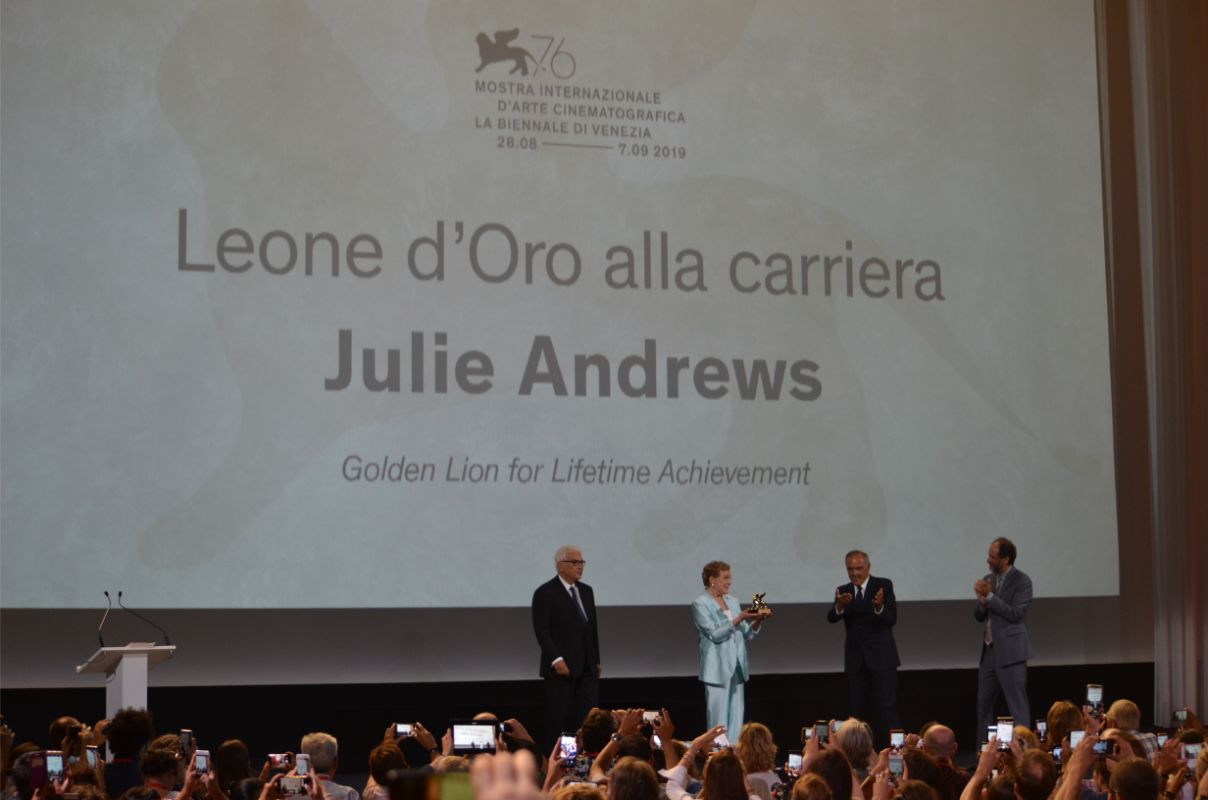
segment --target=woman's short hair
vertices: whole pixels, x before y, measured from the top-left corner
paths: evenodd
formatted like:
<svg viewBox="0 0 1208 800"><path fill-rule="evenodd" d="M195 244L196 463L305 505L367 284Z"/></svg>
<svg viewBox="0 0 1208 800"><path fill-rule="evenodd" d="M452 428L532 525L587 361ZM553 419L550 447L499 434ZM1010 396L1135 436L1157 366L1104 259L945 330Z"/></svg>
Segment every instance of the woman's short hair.
<svg viewBox="0 0 1208 800"><path fill-rule="evenodd" d="M774 769L778 750L770 730L760 722L747 722L741 728L735 750L746 773L766 772Z"/></svg>
<svg viewBox="0 0 1208 800"><path fill-rule="evenodd" d="M552 792L551 796L552 800L605 800L605 795L596 784L578 782L563 785Z"/></svg>
<svg viewBox="0 0 1208 800"><path fill-rule="evenodd" d="M831 745L841 750L848 759L852 766L858 770L868 770L876 754L873 746L871 728L867 723L855 718L849 718L843 722L831 738Z"/></svg>
<svg viewBox="0 0 1208 800"><path fill-rule="evenodd" d="M901 782L897 788L897 796L903 800L940 800L940 797L936 789L921 780L910 779Z"/></svg>
<svg viewBox="0 0 1208 800"><path fill-rule="evenodd" d="M746 800L748 795L745 777L741 762L731 750L722 750L709 757L702 774L702 786L697 800Z"/></svg>
<svg viewBox="0 0 1208 800"><path fill-rule="evenodd" d="M1082 711L1070 701L1060 700L1053 703L1046 717L1047 731L1044 749L1051 750L1055 747L1059 746L1070 731L1081 729L1083 725Z"/></svg>
<svg viewBox="0 0 1208 800"><path fill-rule="evenodd" d="M852 796L852 772L850 763L843 752L837 749L827 749L821 753L807 769L807 774L817 774L827 783L834 798L845 800Z"/></svg>
<svg viewBox="0 0 1208 800"><path fill-rule="evenodd" d="M702 570L702 581L705 587L708 587L710 579L719 577L722 573L731 570L730 565L723 561L715 560L707 563Z"/></svg>
<svg viewBox="0 0 1208 800"><path fill-rule="evenodd" d="M391 770L406 769L408 765L402 751L395 742L384 742L372 749L369 758L370 773L376 783L381 786L388 786Z"/></svg>
<svg viewBox="0 0 1208 800"><path fill-rule="evenodd" d="M1025 725L1018 724L1013 727L1012 735L1015 741L1022 742L1022 745L1025 750L1034 749L1042 749L1040 741L1036 734L1029 728Z"/></svg>
<svg viewBox="0 0 1208 800"><path fill-rule="evenodd" d="M829 785L817 774L808 773L799 777L792 787L791 800L833 800L833 796Z"/></svg>
<svg viewBox="0 0 1208 800"><path fill-rule="evenodd" d="M634 757L624 757L617 761L608 774L608 800L659 800L659 784L653 768L649 763Z"/></svg>

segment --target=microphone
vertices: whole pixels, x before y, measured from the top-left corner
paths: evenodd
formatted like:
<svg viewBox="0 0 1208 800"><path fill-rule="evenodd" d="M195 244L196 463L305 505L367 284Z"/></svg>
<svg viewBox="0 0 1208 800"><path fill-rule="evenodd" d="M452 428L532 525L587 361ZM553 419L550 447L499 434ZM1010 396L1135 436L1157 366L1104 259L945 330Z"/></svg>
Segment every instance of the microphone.
<svg viewBox="0 0 1208 800"><path fill-rule="evenodd" d="M102 629L112 608L112 600L108 591L105 589L104 594L107 600L108 606L97 629L98 640L102 648L106 647L101 633L101 629Z"/></svg>
<svg viewBox="0 0 1208 800"><path fill-rule="evenodd" d="M171 642L165 629L144 616L125 606L122 601L123 591L119 589L118 596L119 606L124 610L130 613L137 618L154 627L162 633L164 637L164 644L170 646Z"/></svg>

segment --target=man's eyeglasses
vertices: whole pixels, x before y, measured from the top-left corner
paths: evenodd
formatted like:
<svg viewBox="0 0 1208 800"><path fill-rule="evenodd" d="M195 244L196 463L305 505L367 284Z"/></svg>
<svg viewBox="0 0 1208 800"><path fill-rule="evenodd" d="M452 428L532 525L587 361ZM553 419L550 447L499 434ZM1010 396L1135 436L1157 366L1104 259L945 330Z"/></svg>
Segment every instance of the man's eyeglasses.
<svg viewBox="0 0 1208 800"><path fill-rule="evenodd" d="M564 559L559 563L564 563L569 564L575 566L582 566L588 563L584 560L572 560Z"/></svg>

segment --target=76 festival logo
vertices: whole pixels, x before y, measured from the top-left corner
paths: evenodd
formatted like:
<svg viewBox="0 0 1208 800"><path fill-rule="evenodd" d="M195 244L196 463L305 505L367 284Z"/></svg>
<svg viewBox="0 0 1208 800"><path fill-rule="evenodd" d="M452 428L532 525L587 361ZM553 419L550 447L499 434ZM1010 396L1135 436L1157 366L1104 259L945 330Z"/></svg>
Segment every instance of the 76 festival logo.
<svg viewBox="0 0 1208 800"><path fill-rule="evenodd" d="M495 64L511 64L510 75L530 76L530 67L534 76L548 70L557 79L566 80L575 75L576 63L572 54L564 49L565 38L546 35L533 35L528 38L536 43L531 50L513 43L520 37L520 28L496 31L493 38L482 31L476 38L480 60L476 74ZM534 56L533 51L540 51L540 56Z"/></svg>

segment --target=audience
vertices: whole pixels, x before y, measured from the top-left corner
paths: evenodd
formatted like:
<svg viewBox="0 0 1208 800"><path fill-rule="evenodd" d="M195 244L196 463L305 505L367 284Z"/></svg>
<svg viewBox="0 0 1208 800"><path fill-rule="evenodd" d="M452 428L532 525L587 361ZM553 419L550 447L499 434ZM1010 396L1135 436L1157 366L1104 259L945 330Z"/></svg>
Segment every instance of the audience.
<svg viewBox="0 0 1208 800"><path fill-rule="evenodd" d="M1099 800L1208 800L1208 749L1189 760L1203 742L1203 728L1193 713L1161 748L1153 731L1142 729L1140 708L1130 700L1118 699L1099 720L1068 701L1053 702L1046 717L1048 729L1043 742L1030 730L1019 725L1003 750L993 738L978 755L971 775L958 765L958 742L951 727L932 721L896 751L873 752L870 726L858 719L846 719L825 744L816 736L805 742L799 776L780 768L782 752L767 725L747 721L729 748L714 745L722 728L713 728L687 743L677 740L670 716L664 708L653 722L639 709L590 711L576 734L576 755L563 759L557 746L539 771L533 739L517 719L502 722L497 753L470 758L453 754L451 734L446 733L443 746L417 722L413 734L396 740L393 724L367 759L369 778L363 792L335 781L340 765L338 740L326 732L304 735L299 750L309 757L313 774L304 782L296 774L255 777L247 745L236 739L225 740L211 755L212 775L194 770L193 752L186 753L176 733L156 738L152 716L144 710L126 708L90 729L71 716L58 717L49 727L48 740L66 755L63 779L46 781L44 749L33 741L17 744L4 726L5 800L363 800L449 796L471 800L743 800ZM94 770L87 761L86 745L108 739L114 758ZM1081 741L1070 747L1069 733L1086 731ZM497 723L497 716L485 712L476 718ZM1049 749L1058 749L1064 770ZM891 775L890 760L903 771Z"/></svg>

